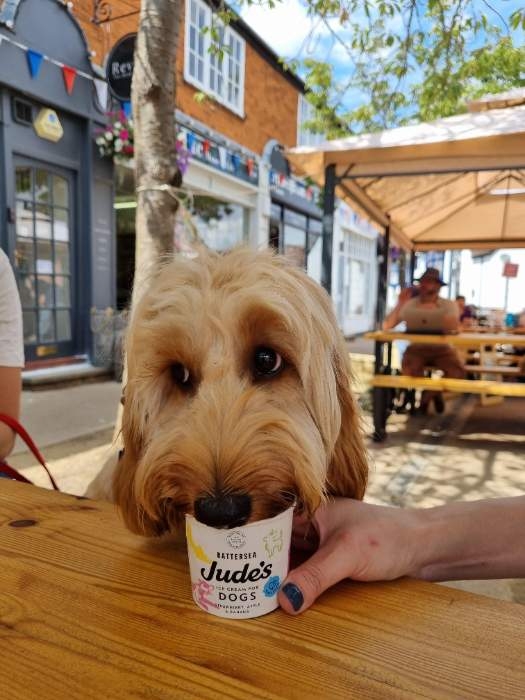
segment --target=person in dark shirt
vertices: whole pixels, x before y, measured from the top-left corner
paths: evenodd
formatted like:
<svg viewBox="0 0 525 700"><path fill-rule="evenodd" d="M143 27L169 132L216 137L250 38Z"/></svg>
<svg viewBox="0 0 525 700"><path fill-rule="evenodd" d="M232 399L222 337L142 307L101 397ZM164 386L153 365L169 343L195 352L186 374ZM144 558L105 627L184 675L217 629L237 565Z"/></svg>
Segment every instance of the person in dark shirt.
<svg viewBox="0 0 525 700"><path fill-rule="evenodd" d="M475 316L471 307L466 304L466 298L462 295L458 295L456 298L456 302L458 306L459 312L459 320L461 329L465 329L470 328L474 325Z"/></svg>

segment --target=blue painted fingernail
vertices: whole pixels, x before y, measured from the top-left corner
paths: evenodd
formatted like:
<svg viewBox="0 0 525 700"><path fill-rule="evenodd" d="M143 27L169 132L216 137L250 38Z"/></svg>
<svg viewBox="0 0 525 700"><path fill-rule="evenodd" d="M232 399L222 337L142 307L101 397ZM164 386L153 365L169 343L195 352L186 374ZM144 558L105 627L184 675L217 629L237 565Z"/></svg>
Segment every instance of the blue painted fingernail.
<svg viewBox="0 0 525 700"><path fill-rule="evenodd" d="M303 605L304 601L303 595L301 591L295 584L291 583L287 583L283 586L282 591L287 598L291 604L295 612L299 611Z"/></svg>

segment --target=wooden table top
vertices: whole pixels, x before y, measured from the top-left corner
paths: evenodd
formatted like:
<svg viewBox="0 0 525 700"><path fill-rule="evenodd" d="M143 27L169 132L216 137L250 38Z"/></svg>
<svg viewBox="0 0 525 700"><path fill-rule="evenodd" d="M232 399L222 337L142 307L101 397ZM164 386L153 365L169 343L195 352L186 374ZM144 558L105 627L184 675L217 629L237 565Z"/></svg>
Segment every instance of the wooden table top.
<svg viewBox="0 0 525 700"><path fill-rule="evenodd" d="M185 544L172 540L145 540L126 532L112 504L86 500L0 479L0 696L8 700L109 700L193 698L341 698L362 700L372 698L472 698L523 699L525 686L525 606L489 599L439 585L407 580L389 583L363 584L344 582L327 592L311 610L295 618L278 611L257 619L238 621L220 619L202 612L192 603Z"/></svg>
<svg viewBox="0 0 525 700"><path fill-rule="evenodd" d="M365 334L365 338L382 342L390 342L396 340L403 340L412 343L437 344L448 344L460 347L468 347L503 344L525 347L525 334L511 333L507 332L493 333L460 332L460 333L447 335L443 334L421 334L390 330L386 331L379 330L369 332Z"/></svg>

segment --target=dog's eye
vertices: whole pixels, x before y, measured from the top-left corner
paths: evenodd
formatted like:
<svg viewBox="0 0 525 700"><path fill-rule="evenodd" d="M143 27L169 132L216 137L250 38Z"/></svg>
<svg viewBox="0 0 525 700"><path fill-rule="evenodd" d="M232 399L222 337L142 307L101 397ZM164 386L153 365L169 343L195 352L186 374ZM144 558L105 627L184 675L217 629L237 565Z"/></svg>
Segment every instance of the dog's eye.
<svg viewBox="0 0 525 700"><path fill-rule="evenodd" d="M265 347L259 347L255 349L254 360L254 368L256 377L274 376L282 370L284 365L281 355L271 348Z"/></svg>
<svg viewBox="0 0 525 700"><path fill-rule="evenodd" d="M186 388L190 386L191 382L190 372L185 366L180 363L173 363L170 368L173 381L180 386Z"/></svg>

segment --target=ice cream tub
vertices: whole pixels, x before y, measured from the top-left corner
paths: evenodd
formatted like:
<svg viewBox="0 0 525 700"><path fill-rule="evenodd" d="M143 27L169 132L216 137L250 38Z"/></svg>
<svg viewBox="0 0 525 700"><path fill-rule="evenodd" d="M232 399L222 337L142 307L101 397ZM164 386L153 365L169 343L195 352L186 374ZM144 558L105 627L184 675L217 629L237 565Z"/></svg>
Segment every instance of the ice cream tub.
<svg viewBox="0 0 525 700"><path fill-rule="evenodd" d="M186 515L186 534L193 599L202 610L221 617L234 618L251 618L267 614L278 607L277 593L288 572L292 521L294 506L276 516L231 529L217 529L203 524L190 515Z"/></svg>

